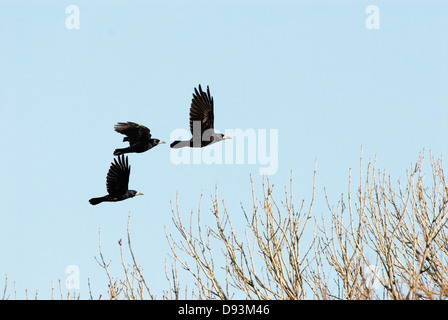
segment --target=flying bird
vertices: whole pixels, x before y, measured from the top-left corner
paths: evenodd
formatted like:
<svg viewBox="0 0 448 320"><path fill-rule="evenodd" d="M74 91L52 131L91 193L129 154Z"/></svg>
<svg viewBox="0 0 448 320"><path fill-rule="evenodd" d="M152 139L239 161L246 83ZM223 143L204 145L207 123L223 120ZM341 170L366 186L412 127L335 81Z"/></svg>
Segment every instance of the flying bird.
<svg viewBox="0 0 448 320"><path fill-rule="evenodd" d="M199 86L199 92L195 87L190 109L190 130L193 136L190 140L182 141L176 140L170 144L170 148L195 147L202 147L227 139L231 138L225 135L214 131L214 104L213 97L211 97L209 88L207 85L207 94L202 89L200 84Z"/></svg>
<svg viewBox="0 0 448 320"><path fill-rule="evenodd" d="M114 126L115 131L127 136L123 138L123 142L129 141L129 147L125 148L117 149L113 152L115 156L121 155L127 153L141 153L146 151L156 146L165 142L158 139L151 138L150 130L146 127L133 122L120 122Z"/></svg>
<svg viewBox="0 0 448 320"><path fill-rule="evenodd" d="M121 155L114 159L114 162L112 162L109 170L107 175L106 184L108 195L101 197L97 198L93 198L89 200L90 204L95 205L105 201L109 202L113 202L120 201L139 195L143 195L143 194L134 190L128 190L128 186L130 171L130 167L128 163L128 156Z"/></svg>

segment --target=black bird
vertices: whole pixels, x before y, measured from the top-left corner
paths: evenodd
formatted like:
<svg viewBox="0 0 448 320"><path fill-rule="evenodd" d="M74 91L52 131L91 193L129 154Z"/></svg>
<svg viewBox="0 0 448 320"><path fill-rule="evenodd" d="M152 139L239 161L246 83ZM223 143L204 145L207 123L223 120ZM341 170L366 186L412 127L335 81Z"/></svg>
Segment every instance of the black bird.
<svg viewBox="0 0 448 320"><path fill-rule="evenodd" d="M133 122L128 122L126 123L120 122L114 126L115 131L116 131L127 136L123 138L123 142L128 141L130 146L126 148L117 149L113 152L115 156L120 155L127 153L141 153L146 151L150 149L159 144L166 143L158 139L152 139L151 137L150 130L146 127Z"/></svg>
<svg viewBox="0 0 448 320"><path fill-rule="evenodd" d="M207 85L207 93L202 91L201 85L199 85L199 92L195 87L190 109L190 130L193 136L190 140L184 141L175 140L170 146L171 148L194 147L204 147L213 143L215 143L225 139L231 139L223 134L214 132L214 106L213 97L211 97L209 88Z"/></svg>
<svg viewBox="0 0 448 320"><path fill-rule="evenodd" d="M130 171L130 167L128 163L128 157L123 155L117 159L114 159L114 161L111 165L107 175L107 179L106 183L108 195L101 197L97 198L93 198L89 200L90 204L95 205L105 201L112 202L121 201L139 195L143 195L143 194L134 190L128 190L128 186Z"/></svg>

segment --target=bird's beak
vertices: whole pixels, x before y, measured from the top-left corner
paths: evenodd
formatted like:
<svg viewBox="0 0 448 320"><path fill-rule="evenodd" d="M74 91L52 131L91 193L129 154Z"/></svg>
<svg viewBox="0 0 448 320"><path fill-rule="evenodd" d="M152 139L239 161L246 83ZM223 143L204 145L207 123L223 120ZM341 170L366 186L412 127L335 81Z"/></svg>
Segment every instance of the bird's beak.
<svg viewBox="0 0 448 320"><path fill-rule="evenodd" d="M143 195L143 193L137 192L135 195L137 196L138 195Z"/></svg>
<svg viewBox="0 0 448 320"><path fill-rule="evenodd" d="M161 141L159 141L158 144L165 144L167 142Z"/></svg>
<svg viewBox="0 0 448 320"><path fill-rule="evenodd" d="M227 136L224 135L222 139L224 140L227 139L231 139L231 137Z"/></svg>

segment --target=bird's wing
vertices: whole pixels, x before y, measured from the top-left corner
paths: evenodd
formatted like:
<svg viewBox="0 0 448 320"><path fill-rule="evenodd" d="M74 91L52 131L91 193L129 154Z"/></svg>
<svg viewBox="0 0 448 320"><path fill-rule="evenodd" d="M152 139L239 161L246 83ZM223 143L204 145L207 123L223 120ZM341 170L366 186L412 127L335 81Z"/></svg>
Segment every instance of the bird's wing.
<svg viewBox="0 0 448 320"><path fill-rule="evenodd" d="M201 87L199 84L199 91L195 88L195 92L191 103L190 112L190 130L194 137L193 127L195 121L200 121L201 125L201 136L204 131L208 129L213 129L214 125L214 105L213 98L210 94L209 88L207 85L207 93L203 92Z"/></svg>
<svg viewBox="0 0 448 320"><path fill-rule="evenodd" d="M121 158L119 155L118 160L115 158L113 164L112 162L107 175L107 184L106 182L107 189L108 194L124 194L128 189L128 185L130 173L130 167L128 163L128 157L121 154Z"/></svg>
<svg viewBox="0 0 448 320"><path fill-rule="evenodd" d="M151 138L150 130L146 127L133 122L129 122L123 123L124 122L120 122L114 126L115 131L125 135L129 138L130 142L131 145L136 143L140 141L140 142L147 141Z"/></svg>

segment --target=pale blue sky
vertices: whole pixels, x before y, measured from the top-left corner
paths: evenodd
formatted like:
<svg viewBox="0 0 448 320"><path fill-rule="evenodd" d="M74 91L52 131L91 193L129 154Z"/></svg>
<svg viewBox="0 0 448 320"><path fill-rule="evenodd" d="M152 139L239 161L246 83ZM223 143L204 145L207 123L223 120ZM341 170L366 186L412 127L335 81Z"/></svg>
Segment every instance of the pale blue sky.
<svg viewBox="0 0 448 320"><path fill-rule="evenodd" d="M8 274L10 295L15 280L19 299L38 290L41 299L51 297L51 282L65 281L67 265L79 266L81 298L88 298L88 277L94 298L107 292L107 277L93 258L98 255L98 231L101 227L103 252L116 276L122 276L117 240L125 237L128 212L132 211L131 228L136 258L145 271L147 281L158 296L169 285L164 277L164 265L169 252L164 230L175 233L171 219L170 203L179 191L181 209L185 217L198 206L200 194L204 192L204 223L214 223L207 215L216 184L233 218L241 220L240 202L249 208L251 203L249 175L253 176L257 192L261 194L260 164L228 165L174 165L170 159L169 139L172 131L181 128L188 129L188 113L194 86L209 86L215 102L215 127L222 132L228 129L278 129L278 171L271 178L281 198L292 169L296 202L310 199L315 157L318 163L315 215L325 212L324 186L334 202L346 191L349 167L358 172L361 144L366 158L378 156L377 166L397 178L402 177L423 149L434 156L445 155L448 145L448 3L441 1L181 1L0 1L0 116L2 128L0 167L0 288L4 283L4 275ZM169 142L143 154L130 154L129 160L131 167L130 188L143 192L144 196L117 203L90 206L88 198L105 195L105 179L115 148L124 146L121 136L112 130L118 121L133 121L149 126L153 136ZM380 30L366 29L366 7L373 4L380 8ZM80 30L67 30L65 8L76 4L80 11Z"/></svg>

